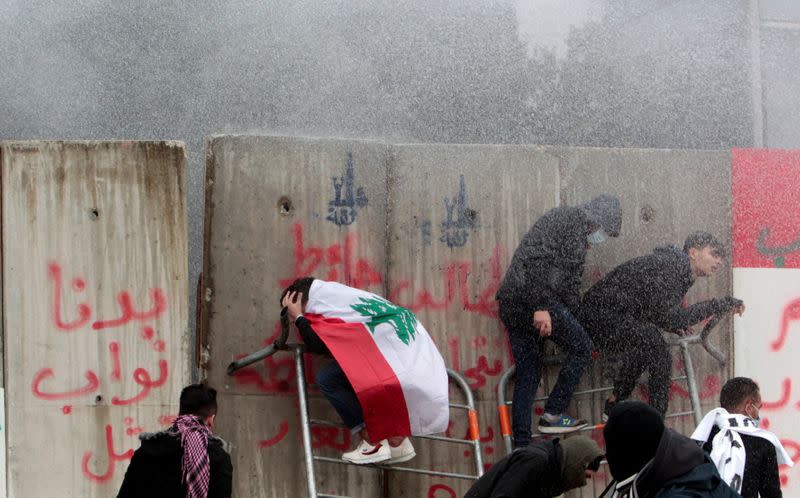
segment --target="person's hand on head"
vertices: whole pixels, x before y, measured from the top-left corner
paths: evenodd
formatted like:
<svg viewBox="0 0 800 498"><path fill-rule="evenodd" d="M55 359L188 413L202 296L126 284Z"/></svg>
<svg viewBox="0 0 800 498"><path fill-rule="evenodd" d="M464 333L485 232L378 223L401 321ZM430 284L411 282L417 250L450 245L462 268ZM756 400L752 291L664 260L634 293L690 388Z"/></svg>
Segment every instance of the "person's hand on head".
<svg viewBox="0 0 800 498"><path fill-rule="evenodd" d="M303 312L302 307L303 294L300 292L290 292L285 295L282 301L282 306L286 308L290 318L294 322Z"/></svg>
<svg viewBox="0 0 800 498"><path fill-rule="evenodd" d="M549 337L552 332L552 323L550 314L548 310L539 310L534 312L533 317L533 325L536 330L538 330L540 337Z"/></svg>

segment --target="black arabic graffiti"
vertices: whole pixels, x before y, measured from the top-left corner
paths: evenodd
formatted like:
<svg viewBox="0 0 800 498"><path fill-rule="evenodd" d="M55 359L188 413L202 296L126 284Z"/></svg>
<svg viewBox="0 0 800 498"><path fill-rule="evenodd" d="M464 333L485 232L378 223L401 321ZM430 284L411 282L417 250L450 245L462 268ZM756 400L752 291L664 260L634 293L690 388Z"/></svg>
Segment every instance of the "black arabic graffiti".
<svg viewBox="0 0 800 498"><path fill-rule="evenodd" d="M759 233L756 243L756 248L759 253L765 256L774 257L775 267L782 267L784 263L784 256L790 253L800 250L800 236L793 242L788 245L767 247L766 243L770 235L771 231L769 227L763 227Z"/></svg>
<svg viewBox="0 0 800 498"><path fill-rule="evenodd" d="M344 174L339 177L332 177L333 185L335 194L335 198L329 202L328 216L325 218L339 226L352 224L355 220L359 209L365 207L368 201L362 186L355 187L355 177L352 153L348 153L346 165Z"/></svg>

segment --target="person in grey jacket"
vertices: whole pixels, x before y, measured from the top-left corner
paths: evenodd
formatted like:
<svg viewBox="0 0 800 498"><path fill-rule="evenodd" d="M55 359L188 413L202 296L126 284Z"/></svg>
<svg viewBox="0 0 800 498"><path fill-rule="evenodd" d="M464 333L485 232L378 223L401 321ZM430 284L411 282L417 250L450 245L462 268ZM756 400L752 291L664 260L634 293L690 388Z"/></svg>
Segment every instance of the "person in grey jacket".
<svg viewBox="0 0 800 498"><path fill-rule="evenodd" d="M591 359L592 343L581 325L575 318L580 296L580 285L586 255L590 245L602 242L607 236L618 237L622 220L622 213L618 198L604 194L583 205L558 207L547 212L533 225L518 246L497 294L500 318L508 332L516 368L516 374L512 410L512 428L515 447L527 446L531 439L531 414L534 395L539 385L542 366L542 349L546 338L554 342L568 355L545 406L545 412L539 422L539 431L545 433L563 433L577 430L586 425L585 421L574 419L564 413L583 372Z"/></svg>

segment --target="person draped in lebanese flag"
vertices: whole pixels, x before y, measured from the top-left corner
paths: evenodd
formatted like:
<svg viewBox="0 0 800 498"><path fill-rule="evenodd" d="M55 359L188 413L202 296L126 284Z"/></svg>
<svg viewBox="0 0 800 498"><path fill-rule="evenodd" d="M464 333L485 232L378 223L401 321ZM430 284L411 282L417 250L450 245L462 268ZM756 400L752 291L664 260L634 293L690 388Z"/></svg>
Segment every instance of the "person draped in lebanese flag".
<svg viewBox="0 0 800 498"><path fill-rule="evenodd" d="M352 434L360 434L361 442L355 449L342 455L342 460L359 464L406 462L416 455L408 436L433 434L446 431L449 421L448 378L444 361L426 330L411 311L396 305L377 295L338 283L307 277L295 280L281 295L281 304L294 322L309 352L325 355L332 358L316 375L316 382Z"/></svg>

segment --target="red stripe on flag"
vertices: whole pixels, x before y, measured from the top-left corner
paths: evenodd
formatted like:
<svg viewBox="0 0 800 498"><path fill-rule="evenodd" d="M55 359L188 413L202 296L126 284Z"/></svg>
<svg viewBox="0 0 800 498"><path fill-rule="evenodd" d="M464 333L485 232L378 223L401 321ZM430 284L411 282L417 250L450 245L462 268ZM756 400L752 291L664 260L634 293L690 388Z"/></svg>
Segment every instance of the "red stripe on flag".
<svg viewBox="0 0 800 498"><path fill-rule="evenodd" d="M400 382L373 339L370 332L364 324L346 322L338 318L326 318L320 315L304 314L319 337L323 340L346 375L354 389L361 405L369 436L373 443L385 438L397 436L407 436L411 434L408 410Z"/></svg>

